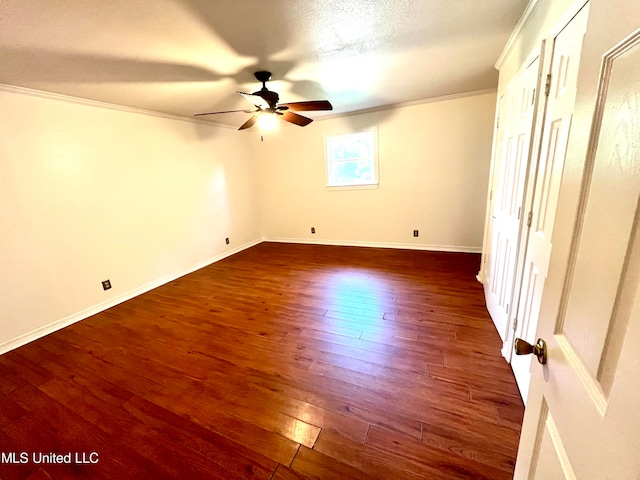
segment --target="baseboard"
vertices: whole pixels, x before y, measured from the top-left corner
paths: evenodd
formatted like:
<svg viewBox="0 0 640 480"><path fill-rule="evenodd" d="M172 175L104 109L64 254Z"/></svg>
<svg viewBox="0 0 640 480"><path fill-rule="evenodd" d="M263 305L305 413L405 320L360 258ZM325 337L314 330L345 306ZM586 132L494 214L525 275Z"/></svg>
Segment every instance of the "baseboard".
<svg viewBox="0 0 640 480"><path fill-rule="evenodd" d="M353 246L381 248L406 249L417 250L436 251L466 253L482 253L482 247L461 246L447 245L413 244L382 242L354 241L342 240L315 240L296 238L272 237L266 237L262 240L269 242L309 244L320 245Z"/></svg>
<svg viewBox="0 0 640 480"><path fill-rule="evenodd" d="M262 242L261 238L209 258L184 270L161 278L124 293L108 300L92 306L63 318L52 322L0 344L0 355L17 348L84 319L145 293L169 282L219 261L241 251L254 246Z"/></svg>

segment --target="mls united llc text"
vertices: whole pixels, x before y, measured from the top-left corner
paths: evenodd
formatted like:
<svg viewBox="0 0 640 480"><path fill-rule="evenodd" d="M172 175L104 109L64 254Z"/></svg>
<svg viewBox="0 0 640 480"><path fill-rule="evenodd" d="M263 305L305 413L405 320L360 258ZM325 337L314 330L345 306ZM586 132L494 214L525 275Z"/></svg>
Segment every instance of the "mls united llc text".
<svg viewBox="0 0 640 480"><path fill-rule="evenodd" d="M36 464L95 464L99 462L99 454L96 452L70 452L63 454L52 452L48 453L38 452L32 452L30 455L29 452L0 452L0 463L5 464L26 464L30 462Z"/></svg>

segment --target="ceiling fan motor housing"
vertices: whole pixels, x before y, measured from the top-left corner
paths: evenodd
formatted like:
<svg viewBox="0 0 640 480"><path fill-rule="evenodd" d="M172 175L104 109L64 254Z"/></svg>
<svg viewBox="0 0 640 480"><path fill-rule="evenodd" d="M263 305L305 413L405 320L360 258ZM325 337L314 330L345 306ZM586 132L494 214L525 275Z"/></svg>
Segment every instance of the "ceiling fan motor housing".
<svg viewBox="0 0 640 480"><path fill-rule="evenodd" d="M278 93L269 90L264 86L262 89L253 93L255 95L262 97L269 105L272 110L276 108L279 101L279 97Z"/></svg>

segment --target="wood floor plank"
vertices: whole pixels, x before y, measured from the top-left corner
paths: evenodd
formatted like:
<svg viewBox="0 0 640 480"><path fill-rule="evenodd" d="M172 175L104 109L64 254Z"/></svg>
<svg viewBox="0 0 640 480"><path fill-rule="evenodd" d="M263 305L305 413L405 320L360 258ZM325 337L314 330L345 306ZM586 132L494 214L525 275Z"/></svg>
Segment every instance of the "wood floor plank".
<svg viewBox="0 0 640 480"><path fill-rule="evenodd" d="M116 364L110 364L86 353L78 360L79 364L93 366L96 371L102 372L107 380L122 386L138 395L143 397L180 415L187 415L196 423L240 444L247 445L258 453L279 462L289 464L298 449L296 443L253 424L248 423L229 414L225 411L217 410L209 407L209 399L195 396L192 387L197 386L190 377L168 375L162 364L163 375L155 382L138 375L137 363L140 359L135 359L130 363L126 361L120 365L121 357L113 358ZM58 353L56 342L48 342L46 346ZM56 361L64 363L64 358L57 356ZM90 371L83 371L87 378L91 378ZM127 366L133 366L135 371L127 370ZM97 345L93 344L92 353ZM68 368L74 368L70 364Z"/></svg>
<svg viewBox="0 0 640 480"><path fill-rule="evenodd" d="M95 464L57 463L44 466L45 471L55 478L122 478L127 475L154 476L164 475L168 478L179 478L176 471L170 466L166 468L150 460L145 451L149 444L144 444L135 449L113 443L112 438L97 430L77 413L61 404L54 401L37 388L27 384L11 393L12 399L31 414L22 417L16 422L4 427L3 430L12 440L14 447L13 451L27 452L30 457L34 454L54 452L58 454L66 454L70 452L97 452L104 460ZM126 465L116 460L124 449L129 463ZM29 462L27 466L32 467L35 462ZM3 464L3 470L9 468Z"/></svg>
<svg viewBox="0 0 640 480"><path fill-rule="evenodd" d="M334 458L325 455L316 450L312 450L305 447L301 447L293 462L291 469L297 474L303 475L303 478L317 478L325 480L370 480L380 478L376 475L369 475L364 471L353 467Z"/></svg>
<svg viewBox="0 0 640 480"><path fill-rule="evenodd" d="M341 312L329 311L324 315L322 319L314 323L316 330L320 325L324 330L324 325L335 326L345 328L361 329L364 333L386 335L409 339L417 340L422 329L420 325L408 324L404 324L386 319L381 319L374 322L369 318L355 314Z"/></svg>
<svg viewBox="0 0 640 480"><path fill-rule="evenodd" d="M233 442L218 434L202 427L168 410L136 396L126 403L124 408L139 420L168 438L172 438L172 444L180 443L201 454L209 460L223 472L230 472L239 478L268 479L278 464L274 461L241 444ZM209 470L213 465L208 465Z"/></svg>
<svg viewBox="0 0 640 480"><path fill-rule="evenodd" d="M277 469L272 478L272 480L308 480L312 477L308 477L296 472L288 467L279 464L278 469Z"/></svg>
<svg viewBox="0 0 640 480"><path fill-rule="evenodd" d="M267 405L270 413L280 413L299 420L310 425L326 429L334 430L355 441L363 443L368 429L368 423L318 406L313 404L273 390L252 382L247 377L220 371L216 373L206 382L224 392L225 398L232 402L242 402L242 397L250 399L253 403L243 402L258 411L263 410ZM318 437L314 434L314 441ZM260 405L251 405L256 402Z"/></svg>
<svg viewBox="0 0 640 480"><path fill-rule="evenodd" d="M341 416L346 416L367 424L373 424L392 430L396 430L415 438L420 438L421 430L421 422L413 417L394 410L385 404L386 395L382 392L352 384L350 382L315 374L310 371L302 372L298 374L288 371L276 376L259 371L248 371L245 375L246 380L262 387L325 409ZM331 430L343 430L339 428Z"/></svg>
<svg viewBox="0 0 640 480"><path fill-rule="evenodd" d="M345 464L355 470L362 470L376 478L401 478L411 480L416 480L425 478L439 480L454 480L448 473L439 471L437 467L433 467L427 464L421 465L414 462L405 456L398 455L391 451L374 448L369 445L364 445L348 443L338 435L323 431L314 449L328 457ZM415 438L413 442L420 443ZM401 435L400 438L408 438Z"/></svg>
<svg viewBox="0 0 640 480"><path fill-rule="evenodd" d="M215 381L214 377L198 385L198 390L191 390L206 398L210 406L218 410L222 410L234 416L272 432L299 444L312 447L321 431L320 427L310 424L295 417L281 412L278 404L272 404L263 396L255 396L250 394L250 390L246 388L235 390L228 383Z"/></svg>
<svg viewBox="0 0 640 480"><path fill-rule="evenodd" d="M244 472L261 473L251 478L269 478L277 462L267 462L266 466L261 467L243 458L241 445L224 442L224 437L216 436L201 428L198 432L207 432L207 442L194 433L194 428L189 428L189 435L183 434L181 428L183 423L178 416L170 416L172 424L162 421L162 417L166 418L167 414L163 409L149 402L141 403L139 397L133 397L116 413L108 409L110 393L114 386L103 384L99 387L94 380L91 390L87 382L79 382L80 378L76 377L73 381L66 381L57 377L39 388L70 409L74 409L97 429L102 430L112 438L118 438L119 444L136 450L139 445L153 444L161 446L162 450L144 450L145 456L150 459L165 454L166 439L171 439L170 445L172 460L179 472L185 472L190 469L195 474L201 475L210 470L212 465L217 467L215 478L244 478ZM134 406L143 404L144 410ZM122 398L118 396L111 399L115 401ZM188 470L184 464L189 464ZM145 426L146 430L138 427Z"/></svg>
<svg viewBox="0 0 640 480"><path fill-rule="evenodd" d="M464 456L474 460L509 472L515 466L513 461L517 452L518 434L508 427L502 426L498 427L491 421L482 422L461 413L433 407L423 409L422 414L424 419L422 440L423 444L428 445ZM504 445L499 449L491 449L492 445L502 444Z"/></svg>
<svg viewBox="0 0 640 480"><path fill-rule="evenodd" d="M27 383L27 381L17 372L15 368L11 368L3 358L4 356L0 356L0 394L4 395ZM11 352L5 356L10 356Z"/></svg>
<svg viewBox="0 0 640 480"><path fill-rule="evenodd" d="M280 435L244 419L235 416L217 408L218 404L214 402L210 403L207 398L197 395L197 391L189 389L172 399L163 394L154 394L148 395L149 400L180 415L186 416L196 423L221 435L234 442L247 446L261 455L280 463L287 465L291 463L298 449L299 444Z"/></svg>
<svg viewBox="0 0 640 480"><path fill-rule="evenodd" d="M310 371L308 377L299 381L307 392L311 392L312 396L306 397L310 403L321 406L338 413L344 414L365 422L383 427L416 438L420 437L421 426L420 422L412 413L400 408L403 400L396 398L390 398L386 393L351 383L347 380L333 378L323 375L313 375Z"/></svg>
<svg viewBox="0 0 640 480"><path fill-rule="evenodd" d="M42 468L38 468L37 470L26 478L26 480L50 480L53 478Z"/></svg>
<svg viewBox="0 0 640 480"><path fill-rule="evenodd" d="M377 364L351 359L342 367L342 363L334 361L329 362L324 358L315 361L308 371L343 381L348 380L350 383L390 394L404 393L404 387L408 384L412 385L411 393L419 398L419 402L441 403L446 398L453 398L466 401L471 400L470 391L468 385L447 382L429 377L424 372L417 372L409 370L403 371Z"/></svg>
<svg viewBox="0 0 640 480"><path fill-rule="evenodd" d="M305 347L311 351L319 351L330 354L337 354L341 356L347 356L357 359L404 371L415 371L424 375L426 365L430 363L443 365L443 354L441 350L435 349L416 352L412 351L408 352L404 349L396 346L373 342L358 338L348 337L327 332L309 329L305 329L298 334L298 338L289 337L289 340ZM319 357L312 355L314 359Z"/></svg>
<svg viewBox="0 0 640 480"><path fill-rule="evenodd" d="M488 394L492 392L499 397L503 395L511 397L520 397L513 375L496 375L491 371L477 369L445 367L439 365L429 364L427 370L427 377L453 383L467 385L472 389L472 398L482 394Z"/></svg>
<svg viewBox="0 0 640 480"><path fill-rule="evenodd" d="M23 408L22 408L14 401L9 397L3 395L0 399L0 427L14 422L27 413Z"/></svg>
<svg viewBox="0 0 640 480"><path fill-rule="evenodd" d="M512 429L519 433L520 431L524 415L524 411L519 406L514 406L514 404L506 404L504 405L500 405L496 407L498 418L500 424Z"/></svg>
<svg viewBox="0 0 640 480"><path fill-rule="evenodd" d="M471 400L469 396L469 391L467 387L459 386L453 387L445 385L429 384L427 379L419 379L411 383L413 387L410 392L405 390L393 381L380 381L377 376L350 371L343 369L337 371L335 366L329 366L326 375L336 375L348 380L354 385L368 385L367 389L379 389L379 395L385 399L378 402L382 405L387 405L387 408L405 416L405 418L414 418L422 422L428 420L431 407L440 407L442 411L455 412L461 415L471 418L475 421L498 425L498 420L495 406L490 403ZM322 368L319 364L314 364L312 372ZM416 429L409 436L418 438L418 433ZM401 431L399 427L387 426L388 429Z"/></svg>
<svg viewBox="0 0 640 480"><path fill-rule="evenodd" d="M12 354L1 357L0 362L11 371L19 371L22 379L28 383L37 386L52 378L52 374L47 370L39 365L21 356L16 352L11 352Z"/></svg>
<svg viewBox="0 0 640 480"><path fill-rule="evenodd" d="M387 455L406 465L405 469L427 478L431 475L439 475L452 480L466 479L473 480L509 480L512 476L512 472L496 468L468 457L465 452L461 455L457 452L453 452L439 448L435 448L393 433L384 431L373 426L369 431L366 444Z"/></svg>
<svg viewBox="0 0 640 480"><path fill-rule="evenodd" d="M95 478L99 479L170 478L285 480L318 479L408 479L511 478L524 409L511 370L499 353L503 345L485 309L482 286L475 280L480 256L471 254L313 245L280 244L264 242L0 356L0 450L22 452L99 451L99 464L0 464L0 479Z"/></svg>

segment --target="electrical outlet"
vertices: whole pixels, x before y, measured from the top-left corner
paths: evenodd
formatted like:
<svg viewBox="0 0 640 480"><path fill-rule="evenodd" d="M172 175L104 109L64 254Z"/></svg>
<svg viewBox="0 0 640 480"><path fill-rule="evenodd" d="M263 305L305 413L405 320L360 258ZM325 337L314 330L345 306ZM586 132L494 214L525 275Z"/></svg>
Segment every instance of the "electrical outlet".
<svg viewBox="0 0 640 480"><path fill-rule="evenodd" d="M228 246L230 243L230 241L228 237L226 239L225 237L225 242Z"/></svg>
<svg viewBox="0 0 640 480"><path fill-rule="evenodd" d="M311 233L313 234L317 233L315 231L315 227L311 227Z"/></svg>
<svg viewBox="0 0 640 480"><path fill-rule="evenodd" d="M111 285L110 280L104 280L106 281L102 281L103 290L107 290L111 288Z"/></svg>
<svg viewBox="0 0 640 480"><path fill-rule="evenodd" d="M413 235L414 237L418 237L419 235L419 230L413 230Z"/></svg>

